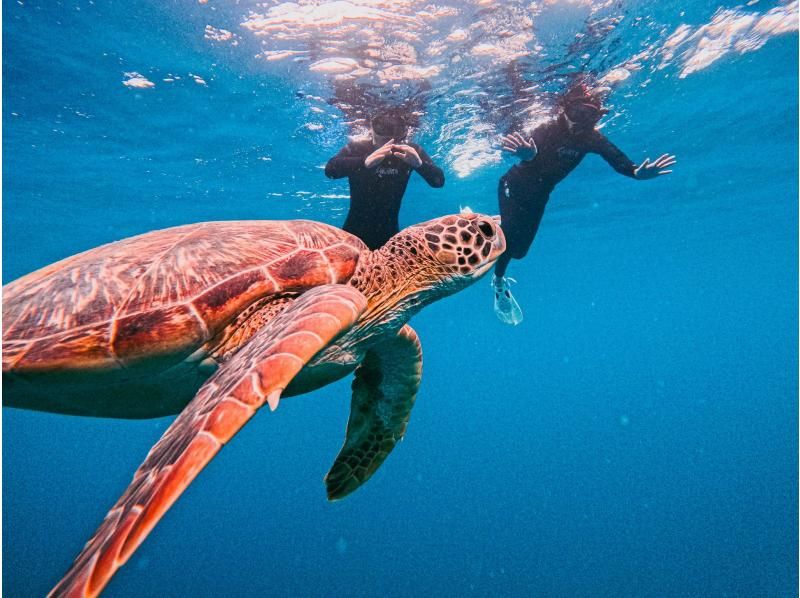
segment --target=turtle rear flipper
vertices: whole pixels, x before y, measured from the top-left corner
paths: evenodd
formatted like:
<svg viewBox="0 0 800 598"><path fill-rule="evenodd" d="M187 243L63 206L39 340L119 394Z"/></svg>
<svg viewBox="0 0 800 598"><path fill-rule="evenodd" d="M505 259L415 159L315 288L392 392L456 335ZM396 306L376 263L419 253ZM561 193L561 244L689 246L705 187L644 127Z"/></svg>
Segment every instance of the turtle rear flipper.
<svg viewBox="0 0 800 598"><path fill-rule="evenodd" d="M422 353L417 333L406 324L396 336L368 350L364 359L355 372L351 410L344 444L325 480L329 500L338 500L353 492L372 476L404 434L420 383L422 370Z"/></svg>
<svg viewBox="0 0 800 598"><path fill-rule="evenodd" d="M137 471L129 487L111 510L65 576L51 592L50 596L95 596L100 593L118 568L124 564L159 520L196 476L266 401L274 411L284 389L312 357L342 332L350 328L366 307L366 298L353 287L341 285L324 285L306 293L253 336L250 341L202 386L195 397L167 430Z"/></svg>

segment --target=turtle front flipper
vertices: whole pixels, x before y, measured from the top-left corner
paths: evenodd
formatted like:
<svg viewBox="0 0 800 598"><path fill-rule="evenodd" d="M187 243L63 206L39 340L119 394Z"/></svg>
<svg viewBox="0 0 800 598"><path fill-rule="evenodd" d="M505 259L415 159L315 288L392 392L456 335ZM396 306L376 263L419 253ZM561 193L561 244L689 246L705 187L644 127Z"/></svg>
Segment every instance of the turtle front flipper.
<svg viewBox="0 0 800 598"><path fill-rule="evenodd" d="M369 479L404 435L420 383L422 370L422 352L418 336L410 326L405 325L396 336L368 350L363 361L356 369L350 415L344 444L325 480L329 500L338 500L353 492Z"/></svg>
<svg viewBox="0 0 800 598"><path fill-rule="evenodd" d="M163 515L202 469L266 401L275 410L282 391L312 357L342 332L350 328L366 307L366 298L353 287L341 285L325 285L307 292L252 337L249 342L202 386L195 397L167 430L134 475L133 481L106 517L65 576L51 592L50 596L97 596L118 568L124 564Z"/></svg>

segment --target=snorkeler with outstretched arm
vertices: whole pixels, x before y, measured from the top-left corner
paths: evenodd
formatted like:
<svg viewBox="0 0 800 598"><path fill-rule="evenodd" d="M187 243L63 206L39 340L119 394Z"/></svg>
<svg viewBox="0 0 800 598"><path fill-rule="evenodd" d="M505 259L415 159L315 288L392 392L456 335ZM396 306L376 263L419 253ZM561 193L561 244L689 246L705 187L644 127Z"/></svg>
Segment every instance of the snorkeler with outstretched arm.
<svg viewBox="0 0 800 598"><path fill-rule="evenodd" d="M407 129L402 118L388 115L380 115L372 119L370 139L351 141L328 162L325 169L326 176L334 179L348 177L350 189L350 208L343 229L361 238L371 250L377 249L399 231L399 210L411 173L416 170L431 187L438 188L444 186L444 173L419 145L405 141Z"/></svg>
<svg viewBox="0 0 800 598"><path fill-rule="evenodd" d="M668 168L676 163L675 156L665 154L653 161L646 159L638 166L604 136L595 126L606 112L598 97L590 93L582 84L572 89L561 101L561 112L556 119L538 127L527 137L515 131L502 138L503 150L515 155L521 161L509 169L499 180L498 195L502 227L506 237L507 250L496 262L493 282L495 312L502 322L519 325L523 317L521 309L511 293L510 285L514 280L504 275L511 260L525 257L537 233L546 205L555 186L577 167L587 153L597 153L619 173L637 180L647 180L671 173Z"/></svg>

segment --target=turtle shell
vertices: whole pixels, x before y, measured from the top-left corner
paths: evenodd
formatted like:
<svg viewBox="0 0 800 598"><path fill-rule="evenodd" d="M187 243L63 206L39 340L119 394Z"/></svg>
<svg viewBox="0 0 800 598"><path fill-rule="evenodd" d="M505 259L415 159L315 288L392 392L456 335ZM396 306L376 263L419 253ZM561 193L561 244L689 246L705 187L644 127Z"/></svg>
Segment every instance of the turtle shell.
<svg viewBox="0 0 800 598"><path fill-rule="evenodd" d="M61 261L16 280L3 288L3 372L24 376L35 372L106 371L149 363L161 371L183 360L220 332L235 316L255 301L274 294L298 293L321 284L347 282L355 269L360 253L368 248L357 238L334 227L317 222L299 221L241 221L201 223L157 231L108 244Z"/></svg>

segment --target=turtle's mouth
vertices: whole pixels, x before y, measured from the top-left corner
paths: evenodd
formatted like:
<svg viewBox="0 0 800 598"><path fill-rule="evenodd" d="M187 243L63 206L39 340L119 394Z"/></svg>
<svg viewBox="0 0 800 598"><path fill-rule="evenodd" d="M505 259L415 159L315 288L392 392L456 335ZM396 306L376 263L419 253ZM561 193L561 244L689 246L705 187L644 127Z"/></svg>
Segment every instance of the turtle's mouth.
<svg viewBox="0 0 800 598"><path fill-rule="evenodd" d="M476 280L480 278L486 274L495 264L496 260L491 261L476 268L473 272L472 279Z"/></svg>

